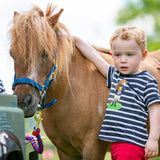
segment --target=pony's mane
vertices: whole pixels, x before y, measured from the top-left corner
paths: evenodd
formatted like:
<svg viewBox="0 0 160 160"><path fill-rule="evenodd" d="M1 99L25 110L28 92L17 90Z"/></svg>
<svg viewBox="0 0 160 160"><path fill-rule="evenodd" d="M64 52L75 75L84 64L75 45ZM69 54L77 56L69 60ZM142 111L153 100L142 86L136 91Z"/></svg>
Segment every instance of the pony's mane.
<svg viewBox="0 0 160 160"><path fill-rule="evenodd" d="M40 53L41 54L45 49L45 52L49 54L53 59L53 63L55 58L57 55L57 61L59 69L57 70L61 73L68 74L68 67L71 57L72 52L73 54L73 47L71 37L67 29L62 23L58 22L52 27L49 23L48 19L53 16L53 12L54 12L56 7L53 7L51 3L47 8L45 15L44 13L39 7L35 6L29 11L25 12L22 13L24 14L20 14L16 12L15 13L13 20L13 25L10 31L11 35L11 55L16 58L19 59L23 57L24 59L24 64L31 67L34 67L37 62L37 59Z"/></svg>

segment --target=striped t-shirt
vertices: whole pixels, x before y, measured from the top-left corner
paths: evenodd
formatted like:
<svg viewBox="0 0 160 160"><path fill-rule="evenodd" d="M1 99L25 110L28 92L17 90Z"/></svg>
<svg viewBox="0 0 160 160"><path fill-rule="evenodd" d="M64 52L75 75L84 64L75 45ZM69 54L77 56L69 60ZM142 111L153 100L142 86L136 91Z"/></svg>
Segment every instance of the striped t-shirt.
<svg viewBox="0 0 160 160"><path fill-rule="evenodd" d="M112 142L121 142L134 144L140 146L144 148L147 140L148 139L148 135L146 127L146 120L148 116L148 107L152 104L156 102L160 102L160 98L158 89L158 85L156 79L147 71L143 71L137 74L133 75L123 75L113 66L109 66L108 71L107 85L110 89L111 87L107 105L105 116L100 131L99 135L99 139Z"/></svg>

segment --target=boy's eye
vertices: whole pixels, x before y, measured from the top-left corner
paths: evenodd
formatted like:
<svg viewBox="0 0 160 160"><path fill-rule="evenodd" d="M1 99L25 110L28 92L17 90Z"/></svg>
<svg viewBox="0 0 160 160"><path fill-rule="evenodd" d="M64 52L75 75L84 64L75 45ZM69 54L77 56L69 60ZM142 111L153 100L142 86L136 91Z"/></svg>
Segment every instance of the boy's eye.
<svg viewBox="0 0 160 160"><path fill-rule="evenodd" d="M119 54L115 54L116 57L119 57L121 55Z"/></svg>
<svg viewBox="0 0 160 160"><path fill-rule="evenodd" d="M129 56L133 56L133 54L129 53L130 54L126 54Z"/></svg>

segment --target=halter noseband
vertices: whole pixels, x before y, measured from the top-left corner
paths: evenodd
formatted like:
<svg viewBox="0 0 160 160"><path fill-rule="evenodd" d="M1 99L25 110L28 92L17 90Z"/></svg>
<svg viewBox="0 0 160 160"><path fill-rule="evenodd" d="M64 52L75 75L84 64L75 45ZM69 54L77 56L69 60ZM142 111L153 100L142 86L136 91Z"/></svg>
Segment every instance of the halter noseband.
<svg viewBox="0 0 160 160"><path fill-rule="evenodd" d="M18 78L16 80L16 75L15 73L14 79L13 86L12 84L12 89L14 90L16 85L21 84L27 84L32 86L39 90L39 91L41 98L42 101L40 105L41 105L38 109L38 110L42 110L47 107L49 107L54 104L55 104L56 100L56 99L46 104L45 105L46 94L46 90L47 90L49 86L52 82L54 80L55 74L56 65L54 64L52 67L50 72L46 80L43 85L41 85L37 82L29 78L22 78L24 77Z"/></svg>

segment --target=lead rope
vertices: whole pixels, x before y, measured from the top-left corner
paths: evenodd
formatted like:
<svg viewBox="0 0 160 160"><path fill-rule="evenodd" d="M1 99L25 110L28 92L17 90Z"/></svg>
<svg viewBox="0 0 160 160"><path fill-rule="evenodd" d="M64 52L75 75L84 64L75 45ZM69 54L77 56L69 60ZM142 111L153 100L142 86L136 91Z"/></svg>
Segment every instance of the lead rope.
<svg viewBox="0 0 160 160"><path fill-rule="evenodd" d="M40 135L40 130L39 125L42 120L41 115L41 111L37 111L34 116L34 120L35 119L37 123L35 127L34 125L34 129L32 133L33 136L26 135L25 138L25 140L27 140L31 142L33 148L37 153L42 154L43 150L43 142ZM34 135L36 138L36 139L33 137ZM37 139L37 143L36 141Z"/></svg>

